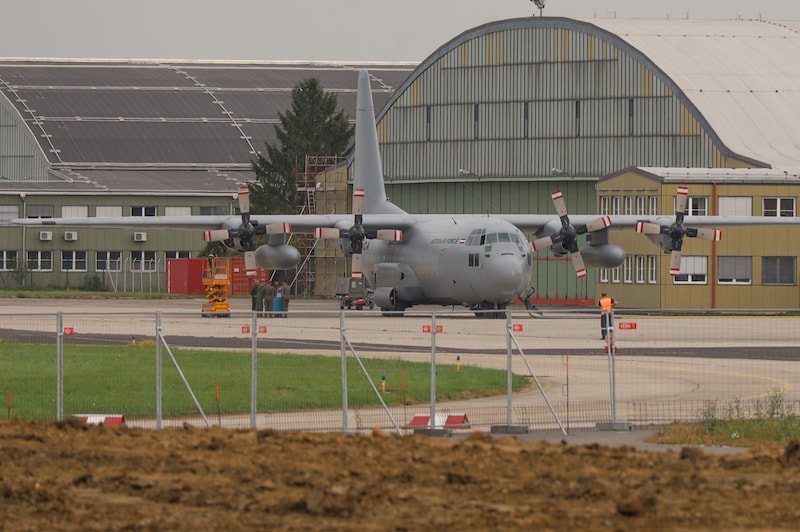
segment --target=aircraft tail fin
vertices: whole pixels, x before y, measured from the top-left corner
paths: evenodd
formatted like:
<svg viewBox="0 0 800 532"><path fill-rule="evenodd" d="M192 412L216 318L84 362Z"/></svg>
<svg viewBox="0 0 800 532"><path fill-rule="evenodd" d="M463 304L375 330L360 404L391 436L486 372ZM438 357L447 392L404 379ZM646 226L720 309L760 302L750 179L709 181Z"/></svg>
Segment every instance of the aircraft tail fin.
<svg viewBox="0 0 800 532"><path fill-rule="evenodd" d="M364 214L388 214L403 213L404 211L389 201L386 195L376 127L374 106L372 97L369 71L359 70L355 141L354 182L354 189L363 189L365 193Z"/></svg>

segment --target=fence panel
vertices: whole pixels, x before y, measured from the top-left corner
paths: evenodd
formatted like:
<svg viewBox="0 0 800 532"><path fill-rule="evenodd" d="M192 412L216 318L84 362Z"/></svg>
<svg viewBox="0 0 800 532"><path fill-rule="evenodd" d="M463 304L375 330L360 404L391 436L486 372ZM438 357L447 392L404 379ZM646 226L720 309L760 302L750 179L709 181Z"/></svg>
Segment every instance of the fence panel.
<svg viewBox="0 0 800 532"><path fill-rule="evenodd" d="M157 377L161 379L161 427L218 424L228 427L334 431L409 430L426 425L432 414L437 426L453 416L459 427L480 430L511 424L542 430L596 426L613 418L639 424L701 419L710 415L749 417L796 411L800 397L800 318L787 316L684 316L647 313L616 315L613 336L616 352L600 339L598 313L579 309L551 309L538 318L519 312L506 319L477 319L473 314L446 309L427 311L408 310L403 318L381 317L379 311L324 311L297 299L287 317L236 311L226 318L202 318L199 312L67 312L18 315L5 308L0 314L0 377L7 400L6 417L49 419L79 414L122 414L132 426L158 427ZM489 382L494 394L476 393L473 379L477 368L496 370L497 376L481 375L482 384ZM515 393L506 395L509 359ZM157 367L158 333L162 334L161 365ZM431 386L436 386L437 402L431 403ZM343 367L347 388L342 391Z"/></svg>

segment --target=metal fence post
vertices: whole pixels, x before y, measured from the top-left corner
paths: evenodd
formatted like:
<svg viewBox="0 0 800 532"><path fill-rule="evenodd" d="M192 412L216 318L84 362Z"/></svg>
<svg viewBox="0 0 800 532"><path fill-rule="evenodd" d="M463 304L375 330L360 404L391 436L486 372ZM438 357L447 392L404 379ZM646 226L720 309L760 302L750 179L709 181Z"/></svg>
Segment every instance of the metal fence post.
<svg viewBox="0 0 800 532"><path fill-rule="evenodd" d="M251 320L251 386L250 409L250 423L251 429L255 429L257 422L257 374L258 336L258 316L256 311L253 310Z"/></svg>
<svg viewBox="0 0 800 532"><path fill-rule="evenodd" d="M59 311L57 314L57 333L56 356L56 420L60 422L63 418L63 401L64 397L63 374L63 338L64 334L63 319L63 312Z"/></svg>
<svg viewBox="0 0 800 532"><path fill-rule="evenodd" d="M345 322L345 311L340 309L340 332L341 354L341 363L342 405L343 418L342 427L342 433L348 433L348 405L347 382L347 368Z"/></svg>
<svg viewBox="0 0 800 532"><path fill-rule="evenodd" d="M437 386L436 379L436 314L435 311L431 314L431 361L430 404L430 429L436 429L436 399L437 401L436 390Z"/></svg>
<svg viewBox="0 0 800 532"><path fill-rule="evenodd" d="M513 409L513 402L512 398L513 392L513 374L512 369L513 365L512 358L512 330L511 313L507 308L505 312L506 316L507 364L507 418L506 422L508 427L512 427Z"/></svg>
<svg viewBox="0 0 800 532"><path fill-rule="evenodd" d="M162 398L163 366L162 362L163 358L162 349L162 330L161 311L156 311L156 329L155 376L156 380L155 387L155 406L156 410L155 414L156 430L162 430Z"/></svg>

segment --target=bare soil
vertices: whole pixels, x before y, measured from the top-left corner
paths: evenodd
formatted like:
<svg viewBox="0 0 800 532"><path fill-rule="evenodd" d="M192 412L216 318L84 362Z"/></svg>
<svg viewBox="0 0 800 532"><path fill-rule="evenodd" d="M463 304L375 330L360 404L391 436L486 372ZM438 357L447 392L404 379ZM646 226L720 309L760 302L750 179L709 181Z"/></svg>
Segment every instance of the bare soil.
<svg viewBox="0 0 800 532"><path fill-rule="evenodd" d="M462 529L557 529L672 530L797 529L800 524L800 444L793 442L784 450L766 450L726 455L708 454L691 447L680 451L646 452L627 447L582 446L523 441L477 433L460 440L389 436L380 432L358 436L334 434L187 428L154 431L86 425L76 419L59 423L0 422L0 530L157 530L324 529L428 530L443 527Z"/></svg>

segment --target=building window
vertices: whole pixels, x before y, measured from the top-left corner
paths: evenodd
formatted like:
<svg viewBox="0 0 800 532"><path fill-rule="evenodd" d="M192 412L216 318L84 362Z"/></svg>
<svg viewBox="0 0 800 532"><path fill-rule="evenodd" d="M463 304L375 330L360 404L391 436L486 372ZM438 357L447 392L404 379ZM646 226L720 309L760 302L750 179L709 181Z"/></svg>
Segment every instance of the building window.
<svg viewBox="0 0 800 532"><path fill-rule="evenodd" d="M98 206L95 208L96 212L96 217L122 217L122 206Z"/></svg>
<svg viewBox="0 0 800 532"><path fill-rule="evenodd" d="M156 255L156 251L131 251L131 256L130 271L141 272L153 272L157 271Z"/></svg>
<svg viewBox="0 0 800 532"><path fill-rule="evenodd" d="M29 271L52 271L53 267L52 264L53 254L52 250L29 250L27 253L27 265Z"/></svg>
<svg viewBox="0 0 800 532"><path fill-rule="evenodd" d="M222 206L201 206L199 209L199 214L203 216L220 215L227 215L226 207Z"/></svg>
<svg viewBox="0 0 800 532"><path fill-rule="evenodd" d="M649 210L648 214L653 216L658 215L658 197L656 196L649 196L648 199L649 206Z"/></svg>
<svg viewBox="0 0 800 532"><path fill-rule="evenodd" d="M132 206L131 209L131 216L138 216L136 217L145 216L157 216L157 208L154 206Z"/></svg>
<svg viewBox="0 0 800 532"><path fill-rule="evenodd" d="M54 218L54 205L28 205L26 212L26 216L33 219L38 218Z"/></svg>
<svg viewBox="0 0 800 532"><path fill-rule="evenodd" d="M0 225L10 225L11 220L19 218L19 206L15 205L0 205Z"/></svg>
<svg viewBox="0 0 800 532"><path fill-rule="evenodd" d="M703 216L707 215L707 197L692 197L690 196L687 203L686 214L693 216ZM674 206L673 210L677 213L677 197L674 197Z"/></svg>
<svg viewBox="0 0 800 532"><path fill-rule="evenodd" d="M65 251L67 250L61 252L62 257L61 264L61 270L67 272L83 272L87 271L87 251Z"/></svg>
<svg viewBox="0 0 800 532"><path fill-rule="evenodd" d="M0 250L0 271L12 271L16 270L18 265L17 260L17 251L13 250Z"/></svg>
<svg viewBox="0 0 800 532"><path fill-rule="evenodd" d="M165 251L165 259L180 259L191 258L193 252L189 251Z"/></svg>
<svg viewBox="0 0 800 532"><path fill-rule="evenodd" d="M658 284L658 256L654 255L647 255L647 266L648 284Z"/></svg>
<svg viewBox="0 0 800 532"><path fill-rule="evenodd" d="M621 213L621 206L622 198L618 196L614 196L612 199L612 214L615 215L620 215Z"/></svg>
<svg viewBox="0 0 800 532"><path fill-rule="evenodd" d="M633 283L633 257L627 254L624 258L624 270L623 274L625 283Z"/></svg>
<svg viewBox="0 0 800 532"><path fill-rule="evenodd" d="M795 216L795 199L790 197L784 197L776 198L763 198L763 203L762 210L763 216L780 217L791 217Z"/></svg>
<svg viewBox="0 0 800 532"><path fill-rule="evenodd" d="M635 260L635 282L638 284L644 284L646 279L645 260L645 255L636 255Z"/></svg>
<svg viewBox="0 0 800 532"><path fill-rule="evenodd" d="M614 283L620 283L621 268L618 266L612 269L611 270L611 282Z"/></svg>
<svg viewBox="0 0 800 532"><path fill-rule="evenodd" d="M718 202L719 210L718 214L721 216L752 216L752 197L719 197Z"/></svg>
<svg viewBox="0 0 800 532"><path fill-rule="evenodd" d="M601 268L599 271L599 281L602 283L608 283L609 281L609 269L607 268Z"/></svg>
<svg viewBox="0 0 800 532"><path fill-rule="evenodd" d="M752 257L718 257L718 284L739 284L750 285L752 278Z"/></svg>
<svg viewBox="0 0 800 532"><path fill-rule="evenodd" d="M609 197L607 196L601 196L600 199L600 214L605 215L606 215L610 214L609 209Z"/></svg>
<svg viewBox="0 0 800 532"><path fill-rule="evenodd" d="M643 215L647 215L647 196L636 196L637 203L636 214L641 216Z"/></svg>
<svg viewBox="0 0 800 532"><path fill-rule="evenodd" d="M625 196L624 199L624 214L627 215L633 215L634 213L634 198L631 196Z"/></svg>
<svg viewBox="0 0 800 532"><path fill-rule="evenodd" d="M681 256L680 274L672 279L674 284L707 284L707 257L703 256Z"/></svg>
<svg viewBox="0 0 800 532"><path fill-rule="evenodd" d="M766 257L762 257L762 285L796 285L796 257L792 256L784 256Z"/></svg>
<svg viewBox="0 0 800 532"><path fill-rule="evenodd" d="M62 206L61 211L61 216L64 218L88 218L88 206L68 205L70 206Z"/></svg>
<svg viewBox="0 0 800 532"><path fill-rule="evenodd" d="M112 272L118 272L122 271L122 251L97 251L96 260L96 265L95 270L99 272L103 272L107 271Z"/></svg>
<svg viewBox="0 0 800 532"><path fill-rule="evenodd" d="M166 206L164 211L165 216L191 216L191 207L187 206L179 207L172 206L174 207Z"/></svg>

